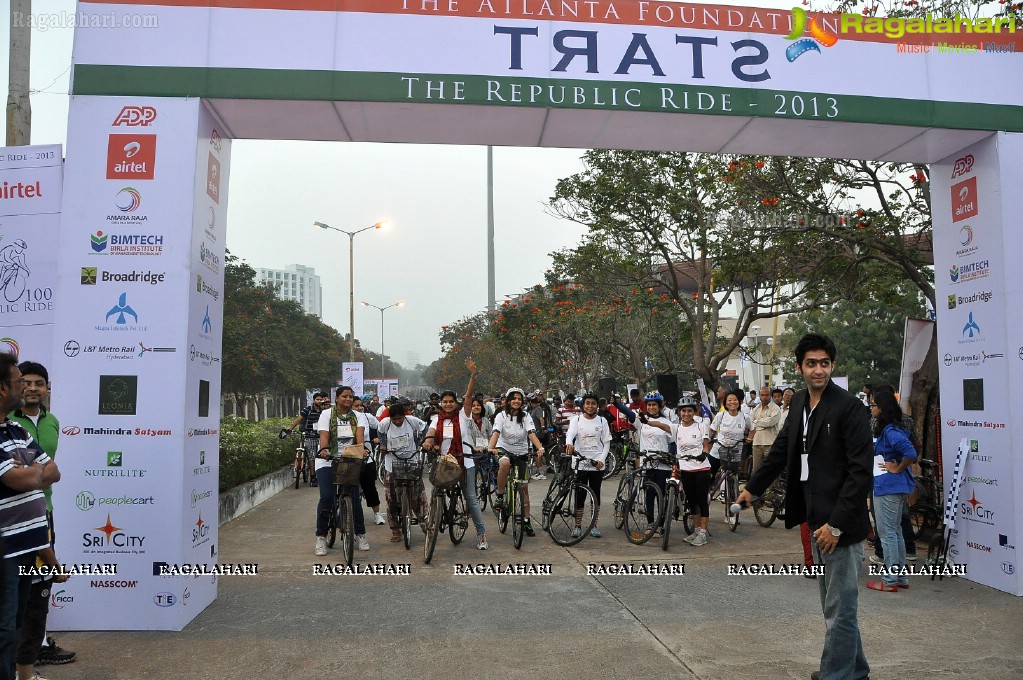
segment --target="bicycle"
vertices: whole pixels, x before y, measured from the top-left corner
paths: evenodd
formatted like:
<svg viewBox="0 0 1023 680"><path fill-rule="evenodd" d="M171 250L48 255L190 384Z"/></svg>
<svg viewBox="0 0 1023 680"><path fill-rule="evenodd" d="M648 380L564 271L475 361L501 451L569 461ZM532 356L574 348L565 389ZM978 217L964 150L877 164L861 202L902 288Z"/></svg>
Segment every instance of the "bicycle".
<svg viewBox="0 0 1023 680"><path fill-rule="evenodd" d="M347 487L358 485L363 463L362 459L337 456L331 458L331 467L334 486L334 501L327 520L327 547L332 548L336 541L338 530L341 534L341 552L346 565L351 567L355 543L354 526L353 501Z"/></svg>
<svg viewBox="0 0 1023 680"><path fill-rule="evenodd" d="M671 525L672 521L681 521L687 535L691 535L695 530L695 522L688 505L686 496L681 483L681 472L677 464L673 466L672 473L666 483L666 487L662 542L662 550L667 551L669 545ZM698 456L683 456L684 459L696 460Z"/></svg>
<svg viewBox="0 0 1023 680"><path fill-rule="evenodd" d="M295 448L295 460L293 465L294 483L294 488L298 489L301 483L308 483L311 485L315 482L314 464L314 460L318 445L318 439L303 438L302 442Z"/></svg>
<svg viewBox="0 0 1023 680"><path fill-rule="evenodd" d="M481 511L485 511L490 503L490 497L496 491L497 483L497 472L498 466L492 455L488 451L478 452L474 450L473 457L477 469L476 482L476 492Z"/></svg>
<svg viewBox="0 0 1023 680"><path fill-rule="evenodd" d="M557 490L553 496L548 492L549 500L545 499L543 524L554 542L562 546L572 546L582 541L594 527L597 519L597 508L596 495L588 485L580 483L578 477L578 469L583 457L575 454L559 475L556 482L550 486Z"/></svg>
<svg viewBox="0 0 1023 680"><path fill-rule="evenodd" d="M921 475L914 476L918 493L916 501L909 508L910 518L913 528L914 537L918 540L923 540L928 533L932 533L942 528L944 507L941 499L942 487L938 477L938 462L921 458L917 460L921 470Z"/></svg>
<svg viewBox="0 0 1023 680"><path fill-rule="evenodd" d="M609 452L605 462L605 467L603 473L603 478L607 479L616 474L624 468L629 455L629 432L613 435Z"/></svg>
<svg viewBox="0 0 1023 680"><path fill-rule="evenodd" d="M738 473L741 462L742 443L740 442L729 447L719 446L719 452L721 465L712 482L709 494L709 501L713 501L718 496L723 496L725 519L730 531L735 532L739 523L739 513L732 514L731 507L737 497L739 488Z"/></svg>
<svg viewBox="0 0 1023 680"><path fill-rule="evenodd" d="M647 478L647 473L659 463L673 464L671 457L665 452L657 453L651 452L644 455L642 466L634 472L629 488L628 499L625 505L624 516L624 524L627 539L633 544L641 545L647 542L661 525L663 506L663 496L661 488L652 480ZM650 510L648 515L648 505Z"/></svg>
<svg viewBox="0 0 1023 680"><path fill-rule="evenodd" d="M463 477L448 487L435 486L431 494L430 504L426 520L426 538L424 552L424 563L429 564L432 559L438 536L447 529L452 544L457 545L462 541L468 527L469 515L463 495L462 484L464 477L463 471Z"/></svg>
<svg viewBox="0 0 1023 680"><path fill-rule="evenodd" d="M422 486L423 464L423 456L420 452L407 458L402 458L395 455L395 459L392 463L392 473L394 477L395 492L400 506L398 521L403 543L406 550L410 549L411 543L411 528L414 524L418 524L418 518L414 523L412 515L413 498L419 498Z"/></svg>
<svg viewBox="0 0 1023 680"><path fill-rule="evenodd" d="M772 483L760 498L756 499L752 504L753 513L759 525L766 528L771 526L777 518L783 518L786 495L786 473L784 470Z"/></svg>
<svg viewBox="0 0 1023 680"><path fill-rule="evenodd" d="M632 487L631 485L638 470L635 469L633 464L636 458L634 451L626 450L624 459L621 464L622 469L633 468L624 474L619 484L613 503L613 516L614 524L616 529L623 529L625 518L625 507L628 501L629 493ZM612 441L612 453L614 449L614 444Z"/></svg>
<svg viewBox="0 0 1023 680"><path fill-rule="evenodd" d="M502 454L508 456L511 463L507 483L507 493L504 506L499 509L495 506L494 511L497 517L499 532L506 533L509 521L512 525L513 544L516 549L520 549L524 538L525 508L521 487L525 481L520 475L520 468L527 468L525 459L528 454L516 456L499 449Z"/></svg>

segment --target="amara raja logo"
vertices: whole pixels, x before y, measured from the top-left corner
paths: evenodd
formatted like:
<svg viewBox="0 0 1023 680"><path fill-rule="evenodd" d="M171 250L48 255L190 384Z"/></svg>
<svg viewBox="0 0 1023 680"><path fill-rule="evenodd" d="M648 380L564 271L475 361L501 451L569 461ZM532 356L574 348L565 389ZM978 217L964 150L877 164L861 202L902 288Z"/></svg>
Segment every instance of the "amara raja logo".
<svg viewBox="0 0 1023 680"><path fill-rule="evenodd" d="M120 212L125 213L133 213L137 211L141 204L142 197L140 191L133 187L124 187L115 195L115 205Z"/></svg>
<svg viewBox="0 0 1023 680"><path fill-rule="evenodd" d="M16 359L19 357L20 349L19 343L14 338L8 337L2 337L0 340L0 351L10 354Z"/></svg>
<svg viewBox="0 0 1023 680"><path fill-rule="evenodd" d="M836 44L838 40L837 36L826 31L820 21L820 15L813 18L808 24L806 11L801 8L792 8L792 30L785 40L796 41L785 50L786 57L789 62L793 62L808 51L821 52L819 44L825 47L830 47ZM809 30L810 38L801 37Z"/></svg>
<svg viewBox="0 0 1023 680"><path fill-rule="evenodd" d="M99 390L98 415L136 415L137 405L137 386L138 378L134 375L100 375Z"/></svg>

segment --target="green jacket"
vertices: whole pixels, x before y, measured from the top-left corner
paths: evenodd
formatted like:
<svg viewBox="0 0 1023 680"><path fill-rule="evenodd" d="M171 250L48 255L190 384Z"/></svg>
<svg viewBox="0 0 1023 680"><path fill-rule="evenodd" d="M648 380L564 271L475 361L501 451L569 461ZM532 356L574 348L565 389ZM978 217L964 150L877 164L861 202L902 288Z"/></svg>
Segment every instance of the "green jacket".
<svg viewBox="0 0 1023 680"><path fill-rule="evenodd" d="M20 407L9 413L8 417L23 426L32 437L51 458L55 459L60 431L59 421L53 414L41 406L37 425L33 423L32 419L22 413ZM53 509L51 499L51 487L43 490L46 502L46 507L50 513Z"/></svg>

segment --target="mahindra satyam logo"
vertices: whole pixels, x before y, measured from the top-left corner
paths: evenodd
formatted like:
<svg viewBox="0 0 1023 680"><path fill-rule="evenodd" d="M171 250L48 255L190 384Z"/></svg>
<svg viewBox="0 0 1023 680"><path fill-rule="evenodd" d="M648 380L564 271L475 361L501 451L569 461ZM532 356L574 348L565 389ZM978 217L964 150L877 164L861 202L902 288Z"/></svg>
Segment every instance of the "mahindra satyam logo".
<svg viewBox="0 0 1023 680"><path fill-rule="evenodd" d="M134 127L146 127L153 123L157 117L157 111L154 107L146 106L124 106L112 123L113 127L121 126Z"/></svg>
<svg viewBox="0 0 1023 680"><path fill-rule="evenodd" d="M968 154L955 161L953 170L950 180L965 174L972 170L975 160L973 154Z"/></svg>
<svg viewBox="0 0 1023 680"><path fill-rule="evenodd" d="M66 426L61 429L61 434L68 436L75 436L81 434L81 428L76 426Z"/></svg>

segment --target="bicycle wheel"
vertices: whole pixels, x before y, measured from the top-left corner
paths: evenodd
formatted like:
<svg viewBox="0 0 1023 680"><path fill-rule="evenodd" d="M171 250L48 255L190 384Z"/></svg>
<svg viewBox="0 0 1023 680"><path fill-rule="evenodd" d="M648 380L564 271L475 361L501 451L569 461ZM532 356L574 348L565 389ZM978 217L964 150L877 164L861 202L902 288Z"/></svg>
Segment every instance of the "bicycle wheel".
<svg viewBox="0 0 1023 680"><path fill-rule="evenodd" d="M524 524L525 518L524 499L520 489L516 489L514 496L514 503L512 521L513 546L517 549L521 549L524 536Z"/></svg>
<svg viewBox="0 0 1023 680"><path fill-rule="evenodd" d="M429 510L425 520L427 524L424 551L424 563L429 564L432 559L438 536L440 532L440 525L443 512L442 501L442 497L439 493L434 493L431 498Z"/></svg>
<svg viewBox="0 0 1023 680"><path fill-rule="evenodd" d="M303 469L299 465L297 459L294 465L294 488L297 489L300 487L300 481L303 473Z"/></svg>
<svg viewBox="0 0 1023 680"><path fill-rule="evenodd" d="M572 485L561 491L553 501L549 512L548 523L550 527L549 532L555 543L564 546L574 545L582 541L589 533L596 521L596 498L594 492L586 485ZM578 504L576 498L579 493L583 494L582 505ZM577 515L579 520L577 524Z"/></svg>
<svg viewBox="0 0 1023 680"><path fill-rule="evenodd" d="M621 458L619 452L614 445L612 445L605 460L605 465L602 475L603 479L607 479L617 473L621 464Z"/></svg>
<svg viewBox="0 0 1023 680"><path fill-rule="evenodd" d="M505 502L503 509L498 509L495 504L494 511L498 520L498 527L501 534L505 533L507 529L511 512L511 504L513 500L513 492L512 487L514 483L510 480L508 480L506 489Z"/></svg>
<svg viewBox="0 0 1023 680"><path fill-rule="evenodd" d="M731 506L735 501L736 495L737 473L730 473L725 480L724 487L724 507L725 517L729 526L729 530L733 532L737 529L739 522L739 513L731 513Z"/></svg>
<svg viewBox="0 0 1023 680"><path fill-rule="evenodd" d="M915 540L924 540L929 531L938 526L939 513L934 509L921 503L919 503L909 508L910 519Z"/></svg>
<svg viewBox="0 0 1023 680"><path fill-rule="evenodd" d="M766 528L771 526L777 517L777 509L774 499L774 495L770 488L766 494L759 499L753 502L752 507L755 518L759 525Z"/></svg>
<svg viewBox="0 0 1023 680"><path fill-rule="evenodd" d="M662 493L659 487L653 482L645 479L642 484L634 485L625 511L625 527L627 540L635 544L640 545L648 541L655 534L655 529L659 524L662 499ZM647 499L652 499L653 509L653 517L648 517L646 513Z"/></svg>
<svg viewBox="0 0 1023 680"><path fill-rule="evenodd" d="M560 477L550 483L541 508L541 528L545 531L549 531L550 526L548 516L553 506L555 498L557 498L561 490Z"/></svg>
<svg viewBox="0 0 1023 680"><path fill-rule="evenodd" d="M386 476L387 474L386 467L382 458L377 459L377 464L376 477L378 482L382 485L386 486Z"/></svg>
<svg viewBox="0 0 1023 680"><path fill-rule="evenodd" d="M469 519L468 511L461 488L453 490L448 513L448 531L450 539L454 545L459 544L463 539L467 530Z"/></svg>
<svg viewBox="0 0 1023 680"><path fill-rule="evenodd" d="M667 488L665 502L662 542L662 550L667 551L669 546L671 523L677 517L678 503L678 488L676 484L670 484Z"/></svg>
<svg viewBox="0 0 1023 680"><path fill-rule="evenodd" d="M694 517L689 507L689 503L683 487L680 485L678 488L677 511L677 520L681 522L684 529L687 535L691 535L695 530L695 524Z"/></svg>
<svg viewBox="0 0 1023 680"><path fill-rule="evenodd" d="M485 469L478 465L476 480L476 492L479 505L482 512L486 510L490 501L490 495L491 491L489 477L489 468Z"/></svg>
<svg viewBox="0 0 1023 680"><path fill-rule="evenodd" d="M332 548L336 541L336 537L338 526L338 503L336 499L329 513L327 531L327 547Z"/></svg>
<svg viewBox="0 0 1023 680"><path fill-rule="evenodd" d="M407 486L403 486L400 491L401 495L401 505L400 528L405 549L409 551L411 542L411 515L410 500L411 489Z"/></svg>
<svg viewBox="0 0 1023 680"><path fill-rule="evenodd" d="M351 566L353 557L355 539L354 530L354 517L351 496L346 494L341 500L339 507L338 525L340 529L341 537L341 550L344 561L347 566Z"/></svg>
<svg viewBox="0 0 1023 680"><path fill-rule="evenodd" d="M628 502L629 490L633 477L631 473L624 475L619 484L613 504L613 513L614 525L616 529L622 529L625 521L625 508Z"/></svg>

